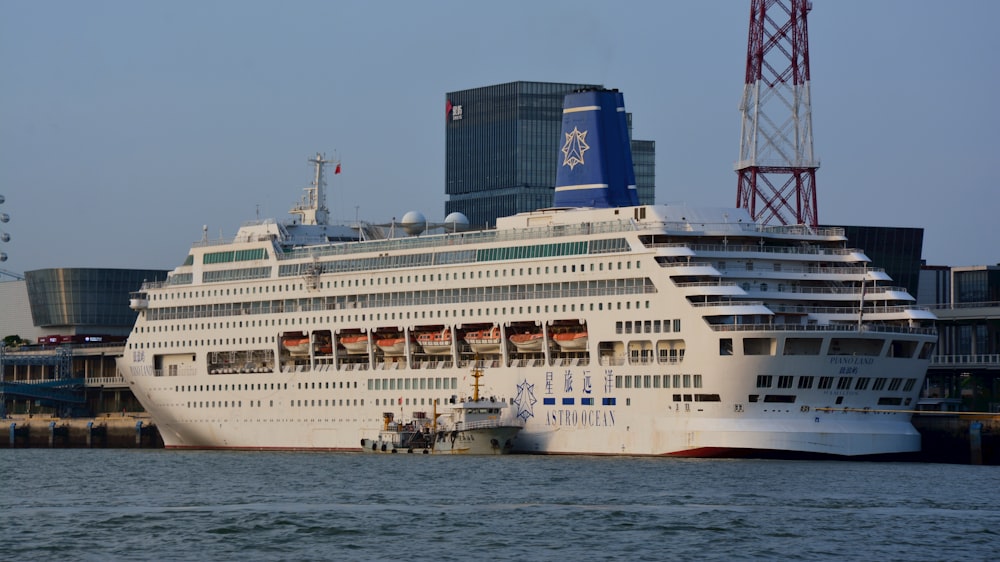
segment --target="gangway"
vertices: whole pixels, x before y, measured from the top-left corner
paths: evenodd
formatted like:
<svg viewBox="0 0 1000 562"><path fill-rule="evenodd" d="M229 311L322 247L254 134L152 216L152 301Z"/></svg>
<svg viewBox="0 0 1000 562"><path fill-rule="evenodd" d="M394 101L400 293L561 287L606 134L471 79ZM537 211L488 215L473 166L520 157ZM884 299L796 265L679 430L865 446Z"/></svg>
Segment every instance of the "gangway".
<svg viewBox="0 0 1000 562"><path fill-rule="evenodd" d="M53 353L12 352L7 348L0 345L0 374L4 373L7 365L50 366L54 371L54 378L22 381L0 380L0 415L6 414L4 406L8 396L15 399L41 400L53 403L60 411L86 402L85 379L72 377L72 351L61 347Z"/></svg>

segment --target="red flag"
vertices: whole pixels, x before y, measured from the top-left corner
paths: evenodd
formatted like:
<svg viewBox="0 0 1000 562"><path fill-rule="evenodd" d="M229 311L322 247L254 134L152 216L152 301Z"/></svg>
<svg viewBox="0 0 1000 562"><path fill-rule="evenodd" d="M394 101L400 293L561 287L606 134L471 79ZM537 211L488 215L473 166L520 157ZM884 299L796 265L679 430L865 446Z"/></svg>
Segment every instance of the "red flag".
<svg viewBox="0 0 1000 562"><path fill-rule="evenodd" d="M336 166L334 174L340 174L341 172L341 165L339 162Z"/></svg>

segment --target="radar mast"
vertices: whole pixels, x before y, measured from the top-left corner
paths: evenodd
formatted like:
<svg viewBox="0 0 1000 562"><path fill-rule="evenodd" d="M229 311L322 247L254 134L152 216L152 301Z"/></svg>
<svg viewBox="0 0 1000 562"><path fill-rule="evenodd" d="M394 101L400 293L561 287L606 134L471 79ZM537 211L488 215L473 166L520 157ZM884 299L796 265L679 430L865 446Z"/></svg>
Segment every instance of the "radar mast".
<svg viewBox="0 0 1000 562"><path fill-rule="evenodd" d="M315 156L307 161L315 165L315 174L313 183L304 189L305 195L301 201L292 208L289 213L300 217L299 222L303 225L326 225L328 218L328 210L325 199L325 190L324 167L334 161L325 159L325 155L317 152Z"/></svg>

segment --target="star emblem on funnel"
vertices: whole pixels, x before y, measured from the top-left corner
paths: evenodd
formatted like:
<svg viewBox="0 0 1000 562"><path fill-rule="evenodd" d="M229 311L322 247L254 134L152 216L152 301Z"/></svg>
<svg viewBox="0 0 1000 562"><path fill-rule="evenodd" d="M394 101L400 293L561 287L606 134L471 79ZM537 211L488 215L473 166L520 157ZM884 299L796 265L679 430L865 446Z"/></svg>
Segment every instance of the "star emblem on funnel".
<svg viewBox="0 0 1000 562"><path fill-rule="evenodd" d="M566 140L562 150L564 154L564 160L563 165L569 165L572 170L577 164L584 164L584 153L590 148L586 141L587 131L580 132L575 126L573 131L565 134Z"/></svg>

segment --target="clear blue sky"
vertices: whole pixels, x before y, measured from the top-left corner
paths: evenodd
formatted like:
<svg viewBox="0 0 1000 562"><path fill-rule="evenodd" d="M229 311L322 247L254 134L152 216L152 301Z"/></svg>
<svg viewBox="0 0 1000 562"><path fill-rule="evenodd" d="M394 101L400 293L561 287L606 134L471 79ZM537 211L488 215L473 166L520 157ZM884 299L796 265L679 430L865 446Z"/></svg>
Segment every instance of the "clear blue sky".
<svg viewBox="0 0 1000 562"><path fill-rule="evenodd" d="M656 202L735 206L740 101L744 76L749 0L621 2L573 1L436 2L388 1L25 1L0 0L0 183L11 241L0 246L11 257L0 268L21 272L50 267L172 268L182 261L207 224L211 238L232 236L242 221L260 216L283 218L312 176L306 159L319 150L343 160L343 173L332 180L330 202L335 219L353 219L358 205L362 218L378 222L418 209L433 221L444 217L444 93L515 80L599 83L622 90L634 121L634 137L657 141ZM922 0L816 0L809 18L815 149L823 164L817 176L820 223L925 227L924 257L933 265L995 264L1000 260L994 232L1000 210L1000 87L1000 1L967 0L945 3Z"/></svg>

